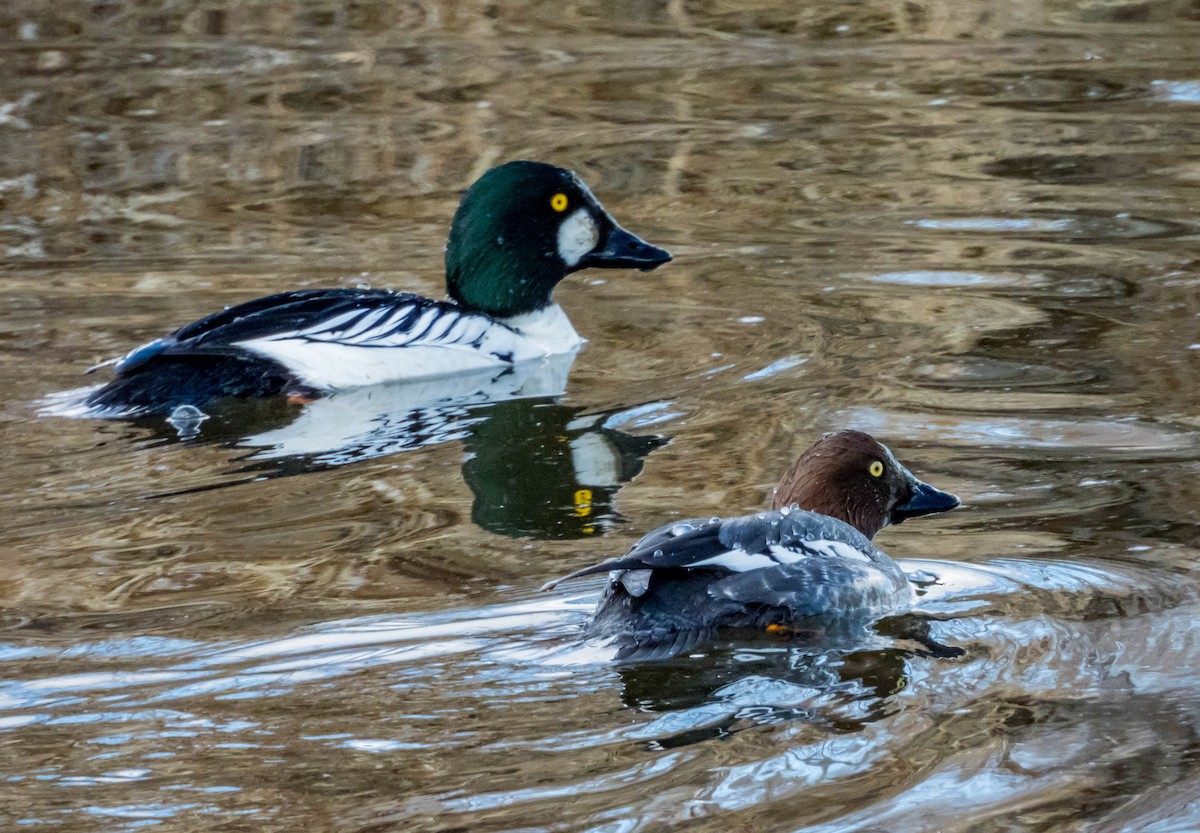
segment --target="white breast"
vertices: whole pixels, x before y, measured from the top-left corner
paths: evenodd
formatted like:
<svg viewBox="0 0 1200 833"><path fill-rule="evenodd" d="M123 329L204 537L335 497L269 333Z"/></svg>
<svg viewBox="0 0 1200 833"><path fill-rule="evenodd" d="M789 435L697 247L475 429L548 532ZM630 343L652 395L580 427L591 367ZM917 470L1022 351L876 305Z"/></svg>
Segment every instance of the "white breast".
<svg viewBox="0 0 1200 833"><path fill-rule="evenodd" d="M550 304L544 309L534 312L503 319L504 323L532 342L538 345L549 355L573 352L586 341L576 332L563 309L558 304Z"/></svg>

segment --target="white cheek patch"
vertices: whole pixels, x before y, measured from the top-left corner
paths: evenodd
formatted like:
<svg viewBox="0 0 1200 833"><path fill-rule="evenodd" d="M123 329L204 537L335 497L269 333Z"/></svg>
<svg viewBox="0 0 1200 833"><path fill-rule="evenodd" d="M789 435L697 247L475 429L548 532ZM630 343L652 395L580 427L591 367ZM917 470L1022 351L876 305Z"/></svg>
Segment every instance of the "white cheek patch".
<svg viewBox="0 0 1200 833"><path fill-rule="evenodd" d="M598 242L599 232L595 221L586 208L579 208L565 219L559 227L557 238L558 253L565 264L570 267L577 266L582 258L594 249Z"/></svg>

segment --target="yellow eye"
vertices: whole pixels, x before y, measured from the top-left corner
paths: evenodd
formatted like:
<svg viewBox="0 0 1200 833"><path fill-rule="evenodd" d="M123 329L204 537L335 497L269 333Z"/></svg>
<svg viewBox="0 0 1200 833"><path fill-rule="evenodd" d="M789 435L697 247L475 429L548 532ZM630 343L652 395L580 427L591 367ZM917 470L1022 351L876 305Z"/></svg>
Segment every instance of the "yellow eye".
<svg viewBox="0 0 1200 833"><path fill-rule="evenodd" d="M883 464L879 461L873 461L869 467L869 473L874 477L878 477L882 476L884 469Z"/></svg>
<svg viewBox="0 0 1200 833"><path fill-rule="evenodd" d="M561 213L566 210L568 206L568 199L566 195L562 193L557 193L551 197L550 203L551 207L555 212Z"/></svg>

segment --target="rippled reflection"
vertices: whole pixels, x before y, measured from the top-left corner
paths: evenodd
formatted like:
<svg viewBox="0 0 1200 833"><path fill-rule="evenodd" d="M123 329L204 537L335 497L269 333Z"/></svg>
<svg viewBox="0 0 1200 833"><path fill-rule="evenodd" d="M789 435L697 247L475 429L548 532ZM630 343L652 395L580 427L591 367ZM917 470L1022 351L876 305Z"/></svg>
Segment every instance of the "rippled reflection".
<svg viewBox="0 0 1200 833"><path fill-rule="evenodd" d="M472 520L484 529L504 535L556 539L598 535L621 519L614 506L618 490L642 471L644 457L667 442L663 436L637 436L615 428L630 421L636 414L625 411L592 414L548 401L534 402L526 401L502 403L491 408L486 418L472 425L466 447L472 456L463 465L463 477L473 494Z"/></svg>
<svg viewBox="0 0 1200 833"><path fill-rule="evenodd" d="M586 830L607 833L666 830L1189 830L1197 827L1197 630L1200 383L1196 244L1197 16L1192 2L625 3L411 4L385 2L81 3L13 0L0 9L0 370L6 475L0 608L0 816L14 829ZM365 391L308 408L273 402L173 426L38 418L36 401L88 382L78 371L214 308L288 289L362 284L439 295L446 224L462 189L491 164L522 156L577 168L616 214L677 255L669 273L575 275L556 295L588 342L563 380L542 387L510 378L414 402L398 391ZM762 506L778 473L822 430L868 428L967 504L938 523L884 530L879 542L921 581L916 620L804 641L746 634L661 666L625 667L578 636L600 582L566 596L534 594L541 582L619 551L670 518L744 513Z"/></svg>
<svg viewBox="0 0 1200 833"><path fill-rule="evenodd" d="M443 443L462 441L467 455L462 464L462 476L473 494L472 520L486 530L513 537L564 538L598 536L622 519L614 506L618 490L641 472L645 456L669 441L659 435L641 436L618 430L617 426L653 424L661 419L669 402L592 413L583 408L558 405L573 355L539 365L519 365L501 374L463 375L433 382L370 386L333 394L300 406L281 398L212 402L205 413L186 405L166 419L156 416L126 420L168 441L173 437L190 444L217 443L232 449L256 449L238 456L238 475L292 476L368 461ZM60 405L52 404L42 414L53 417ZM63 400L72 403L79 395L71 391ZM224 485L246 484L240 476Z"/></svg>
<svg viewBox="0 0 1200 833"><path fill-rule="evenodd" d="M465 772L419 776L413 793L373 796L366 806L343 807L341 816L446 814L461 819L501 810L507 814L530 812L570 792L586 803L643 782L649 787L711 747L712 742L760 748L766 733L783 733L763 754L709 770L682 767L707 785L679 801L663 818L717 815L776 801L812 788L858 790L859 780L880 767L908 772L913 796L944 789L944 776L999 737L1005 757L1019 764L1008 787L976 795L980 808L1054 792L1053 772L1069 779L1095 763L1093 749L1113 750L1109 740L1087 733L1093 717L1103 724L1134 699L1142 704L1127 731L1162 736L1166 748L1192 755L1167 724L1155 727L1173 692L1187 686L1197 644L1180 622L1195 615L1195 602L1161 596L1131 618L1112 610L1070 624L1021 599L1124 593L1104 570L1055 561L983 569L942 560L905 563L930 588L922 603L938 638L961 640L971 648L963 657L934 658L902 638L855 629L816 640L759 638L714 645L690 658L612 669L605 651L580 645L574 637L590 602L589 594L446 612L332 622L275 639L236 643L120 639L78 644L96 664L91 674L47 674L2 685L0 731L11 737L53 739L68 731L96 752L80 773L50 780L68 786L154 782L211 794L240 791L218 772L186 787L173 779L173 760L198 747L235 760L268 762L284 740L284 716L303 702L306 725L288 744L339 761L349 773L369 773L377 759L418 762L424 754L478 756ZM585 775L568 769L557 783L531 788L527 779L541 757L558 766L593 751L612 760ZM516 709L504 733L462 721L461 714L490 714ZM358 708L370 708L371 720L345 724L344 688L354 679ZM550 718L565 700L592 718L565 729ZM1175 671L1147 670L1138 658L1147 650L1167 652ZM29 668L69 658L48 648L21 652ZM607 726L598 715L622 706L638 719ZM1114 762L1138 756L1137 744L1118 748ZM462 789L488 771L488 790ZM885 812L903 814L910 805L897 797ZM1137 788L1114 768L1116 789ZM495 769L518 752L527 763ZM121 670L134 657L142 669ZM1104 697L1078 697L1089 689Z"/></svg>

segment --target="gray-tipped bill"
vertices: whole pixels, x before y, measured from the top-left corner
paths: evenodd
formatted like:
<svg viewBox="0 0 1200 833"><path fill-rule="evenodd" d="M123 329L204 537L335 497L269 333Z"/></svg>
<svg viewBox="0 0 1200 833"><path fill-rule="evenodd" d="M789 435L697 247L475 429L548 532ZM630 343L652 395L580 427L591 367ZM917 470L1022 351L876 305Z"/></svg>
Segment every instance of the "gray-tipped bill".
<svg viewBox="0 0 1200 833"><path fill-rule="evenodd" d="M951 510L960 504L960 500L953 494L939 490L910 475L911 494L907 500L893 508L888 519L892 525L898 524L909 518Z"/></svg>
<svg viewBox="0 0 1200 833"><path fill-rule="evenodd" d="M604 244L581 258L577 268L593 267L608 268L638 268L644 271L649 271L672 260L671 254L665 250L652 245L615 224L607 233Z"/></svg>

